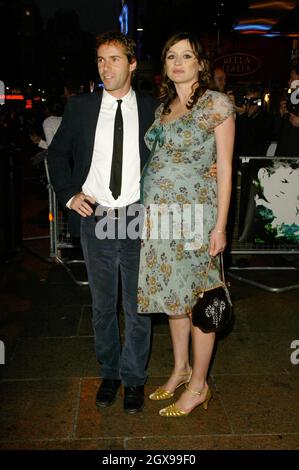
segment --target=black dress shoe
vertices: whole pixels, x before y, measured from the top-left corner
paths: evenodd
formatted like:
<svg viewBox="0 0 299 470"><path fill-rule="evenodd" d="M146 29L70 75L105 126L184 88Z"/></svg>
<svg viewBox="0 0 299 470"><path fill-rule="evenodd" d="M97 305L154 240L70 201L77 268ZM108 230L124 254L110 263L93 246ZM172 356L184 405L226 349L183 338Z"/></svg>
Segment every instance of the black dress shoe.
<svg viewBox="0 0 299 470"><path fill-rule="evenodd" d="M114 402L116 398L117 390L120 384L120 381L118 380L107 379L103 379L96 396L96 405L100 407L106 407L110 406Z"/></svg>
<svg viewBox="0 0 299 470"><path fill-rule="evenodd" d="M144 403L144 386L142 385L143 386L138 386L124 387L124 411L129 414L134 414L142 410Z"/></svg>

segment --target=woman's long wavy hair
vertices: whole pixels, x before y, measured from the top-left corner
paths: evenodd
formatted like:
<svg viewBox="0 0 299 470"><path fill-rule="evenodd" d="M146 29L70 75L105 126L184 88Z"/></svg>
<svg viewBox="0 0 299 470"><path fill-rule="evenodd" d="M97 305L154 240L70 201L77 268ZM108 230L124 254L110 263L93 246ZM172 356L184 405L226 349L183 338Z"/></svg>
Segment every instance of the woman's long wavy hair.
<svg viewBox="0 0 299 470"><path fill-rule="evenodd" d="M198 60L203 65L203 70L199 71L198 80L192 85L192 93L186 106L188 110L192 108L207 89L211 81L210 65L207 59L204 58L203 48L196 36L188 32L182 32L173 35L165 43L162 53L161 58L163 66L161 86L160 89L159 98L164 105L163 108L163 114L167 114L171 112L170 105L171 103L177 95L176 89L173 82L167 77L165 65L166 56L170 48L181 40L188 40L191 46L193 52Z"/></svg>

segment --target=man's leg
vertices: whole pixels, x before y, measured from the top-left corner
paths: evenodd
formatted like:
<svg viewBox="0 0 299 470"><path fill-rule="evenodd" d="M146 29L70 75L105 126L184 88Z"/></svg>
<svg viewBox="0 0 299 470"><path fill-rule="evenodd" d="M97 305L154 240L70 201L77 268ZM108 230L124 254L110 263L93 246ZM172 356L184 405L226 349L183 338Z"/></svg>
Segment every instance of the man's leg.
<svg viewBox="0 0 299 470"><path fill-rule="evenodd" d="M105 379L119 379L120 359L120 339L117 314L117 307L119 264L119 242L116 240L99 240L95 234L96 221L94 215L86 218L82 218L81 227L81 242L88 275L88 279L92 297L93 325L95 337L95 349L98 362L102 365L101 370L101 376Z"/></svg>
<svg viewBox="0 0 299 470"><path fill-rule="evenodd" d="M125 338L121 358L120 373L123 384L128 387L144 385L147 377L146 368L149 356L150 347L151 325L151 320L150 315L139 315L137 312L137 293L140 250L140 239L134 240L127 239L120 241L121 245L120 258L120 266L122 286L122 297L125 319Z"/></svg>

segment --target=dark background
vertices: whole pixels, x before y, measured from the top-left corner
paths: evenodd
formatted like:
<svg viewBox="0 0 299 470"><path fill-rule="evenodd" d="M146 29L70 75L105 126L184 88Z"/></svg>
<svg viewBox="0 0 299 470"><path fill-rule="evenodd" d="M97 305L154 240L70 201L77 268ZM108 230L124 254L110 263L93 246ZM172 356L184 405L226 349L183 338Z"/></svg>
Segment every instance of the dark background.
<svg viewBox="0 0 299 470"><path fill-rule="evenodd" d="M139 65L138 79L140 87L152 91L152 84L160 69L160 54L165 39L174 32L180 30L192 30L199 34L205 46L208 57L213 61L220 58L226 54L244 53L256 57L260 63L259 69L245 76L229 76L229 81L243 84L252 81L262 83L266 89L276 90L286 86L291 62L298 59L298 28L299 22L298 1L288 0L284 2L236 0L208 0L204 1L192 0L126 0L129 10L129 33L137 42ZM97 34L107 30L119 30L118 18L123 2L119 0L0 0L1 30L1 70L0 79L12 88L19 89L24 93L29 82L33 84L34 91L41 89L51 92L60 89L66 78L77 77L82 81L82 89L87 92L89 80L99 80L94 59L94 47ZM254 23L272 21L271 33L275 33L277 37L267 37L258 31L251 31L249 35L233 31L235 26L249 19ZM251 8L257 3L263 6L256 9Z"/></svg>

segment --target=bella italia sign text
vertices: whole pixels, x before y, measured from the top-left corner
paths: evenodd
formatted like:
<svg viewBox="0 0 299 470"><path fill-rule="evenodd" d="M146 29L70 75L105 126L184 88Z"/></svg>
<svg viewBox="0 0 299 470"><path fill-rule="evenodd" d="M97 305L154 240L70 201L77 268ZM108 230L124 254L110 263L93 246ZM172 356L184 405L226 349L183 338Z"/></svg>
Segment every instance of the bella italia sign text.
<svg viewBox="0 0 299 470"><path fill-rule="evenodd" d="M250 54L242 53L233 53L220 56L213 62L213 67L220 67L224 69L227 75L232 76L243 76L252 74L258 70L261 66L261 62L259 58Z"/></svg>

